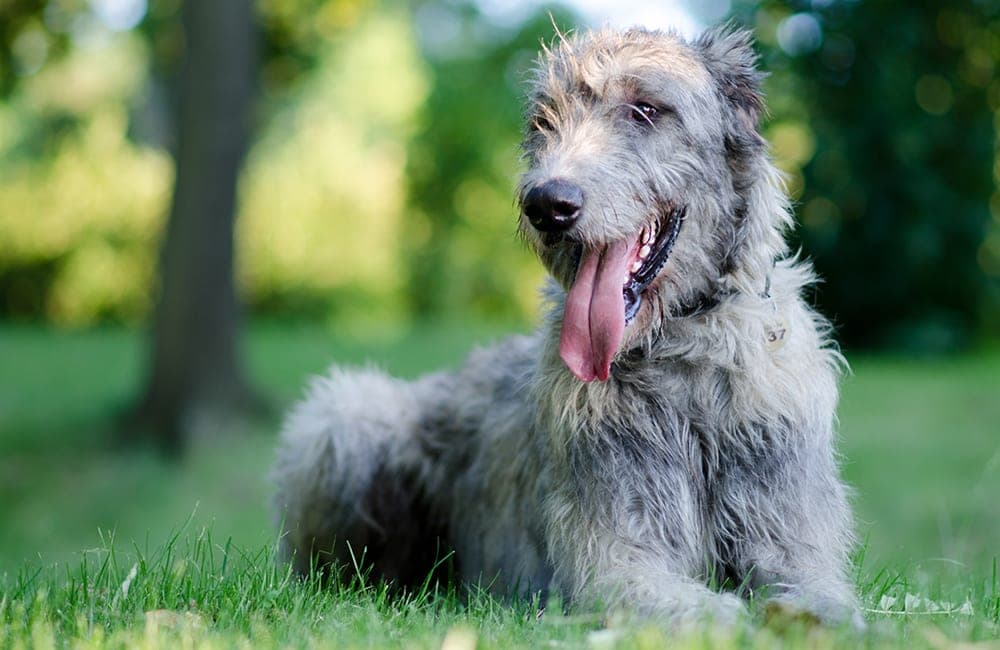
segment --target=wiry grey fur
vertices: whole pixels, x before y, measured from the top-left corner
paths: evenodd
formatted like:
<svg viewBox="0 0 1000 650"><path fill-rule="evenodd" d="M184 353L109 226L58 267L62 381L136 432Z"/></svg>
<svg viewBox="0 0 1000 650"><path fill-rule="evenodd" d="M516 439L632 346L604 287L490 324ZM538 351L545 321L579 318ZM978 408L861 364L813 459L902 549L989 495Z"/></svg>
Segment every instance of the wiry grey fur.
<svg viewBox="0 0 1000 650"><path fill-rule="evenodd" d="M521 217L521 232L555 279L546 288L549 316L534 336L516 337L470 355L462 369L403 382L373 370L334 369L317 380L284 425L275 473L284 554L302 572L313 563L371 566L372 576L408 586L424 580L437 559L453 549L457 576L503 593L555 592L575 607L624 607L674 623L705 618L732 621L745 609L741 596L753 592L811 612L828 622L861 622L847 567L852 540L851 518L833 447L839 356L829 345L826 323L802 301L802 289L814 280L809 266L790 258L782 235L792 222L780 180L756 127L762 103L749 34L720 28L690 43L671 33L638 30L588 33L562 38L542 55L530 93L525 149L528 166L520 192L551 177L570 179L585 190L583 215L568 236L544 238ZM607 382L581 382L568 371L558 352L563 303L574 272L574 247L599 247L641 229L665 204L688 207L676 246L626 333ZM632 107L644 100L666 109L656 124L636 124ZM706 586L713 577L736 588L722 593Z"/></svg>

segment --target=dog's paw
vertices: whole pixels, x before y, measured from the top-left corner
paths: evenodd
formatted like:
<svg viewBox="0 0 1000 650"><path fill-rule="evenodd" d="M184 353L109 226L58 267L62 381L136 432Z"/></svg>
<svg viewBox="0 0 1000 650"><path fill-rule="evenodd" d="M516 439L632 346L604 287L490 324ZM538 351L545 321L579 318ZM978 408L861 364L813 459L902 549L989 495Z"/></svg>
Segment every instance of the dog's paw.
<svg viewBox="0 0 1000 650"><path fill-rule="evenodd" d="M746 621L748 616L748 610L745 601L733 594L724 593L713 599L715 604L712 608L711 615L712 622L716 623L729 627L734 627Z"/></svg>
<svg viewBox="0 0 1000 650"><path fill-rule="evenodd" d="M679 619L682 626L707 624L719 628L735 628L747 621L749 612L744 601L733 594L712 592L706 595L681 612Z"/></svg>
<svg viewBox="0 0 1000 650"><path fill-rule="evenodd" d="M704 588L697 590L688 590L678 589L665 595L662 599L648 600L642 605L619 610L619 622L633 615L643 619L652 620L669 628L679 631L699 631L709 628L730 630L741 626L749 621L749 611L744 601L733 594L713 592ZM610 625L614 619L613 617L608 619ZM621 618L621 613L626 613L625 618Z"/></svg>

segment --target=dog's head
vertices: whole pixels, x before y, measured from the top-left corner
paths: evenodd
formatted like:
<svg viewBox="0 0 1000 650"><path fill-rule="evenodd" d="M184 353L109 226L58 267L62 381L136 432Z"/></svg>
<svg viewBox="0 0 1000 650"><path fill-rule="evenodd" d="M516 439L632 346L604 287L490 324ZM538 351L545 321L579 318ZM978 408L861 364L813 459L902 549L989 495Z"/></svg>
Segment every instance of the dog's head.
<svg viewBox="0 0 1000 650"><path fill-rule="evenodd" d="M623 347L686 311L684 306L714 297L722 284L773 259L783 248L781 227L789 218L757 127L762 105L756 61L748 32L719 29L688 43L675 34L635 29L626 32L604 31L563 38L542 53L530 93L524 149L528 167L520 186L521 232L565 292L559 352L572 372L583 381L608 378L612 359Z"/></svg>

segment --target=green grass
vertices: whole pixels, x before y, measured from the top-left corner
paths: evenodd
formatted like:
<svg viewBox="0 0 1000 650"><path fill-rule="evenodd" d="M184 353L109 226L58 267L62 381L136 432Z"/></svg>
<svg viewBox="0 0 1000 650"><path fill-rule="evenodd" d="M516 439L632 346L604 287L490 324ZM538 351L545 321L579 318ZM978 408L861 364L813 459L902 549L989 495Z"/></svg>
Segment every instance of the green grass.
<svg viewBox="0 0 1000 650"><path fill-rule="evenodd" d="M872 615L872 629L861 639L851 631L822 629L794 617L772 617L762 625L759 611L750 624L732 631L707 627L673 634L648 622L618 617L613 626L597 616L566 616L554 611L540 611L533 602L503 604L477 591L465 598L429 586L412 593L391 596L384 587L363 587L360 582L325 586L316 579L299 580L274 562L270 546L247 552L204 531L180 531L154 551L138 546L124 554L111 542L86 554L79 562L36 571L24 568L6 584L0 603L0 647L72 645L82 647L369 647L438 647L449 636L458 648L509 648L516 647L727 648L836 647L939 648L957 638L976 640L995 637L999 596L995 578L988 591L969 594L961 602L932 604L913 594L904 579L886 574L860 580L864 602L880 607L893 598L892 614ZM970 608L970 614L941 613L932 607Z"/></svg>
<svg viewBox="0 0 1000 650"><path fill-rule="evenodd" d="M638 623L621 625L609 633L600 619L565 617L550 611L538 618L530 604L508 607L479 594L463 602L453 594L419 593L400 598L354 585L322 588L314 581L297 581L273 563L274 534L267 511L269 465L275 426L222 433L180 461L168 461L144 450L115 450L106 443L115 413L127 403L142 375L142 337L120 330L72 333L3 325L0 329L0 647L62 645L130 647L139 645L409 647L438 647L450 630L453 642L475 637L481 647L660 647L667 642L661 630ZM855 358L853 375L845 380L840 414L845 475L855 487L860 533L869 540L858 567L858 582L873 628L865 643L874 647L947 647L950 640L972 641L1000 637L1000 590L995 559L1000 550L1000 349L953 359L915 360ZM282 406L299 396L305 377L335 360L351 363L373 362L403 376L457 363L471 346L503 333L481 327L438 326L393 339L361 341L333 336L318 328L266 325L253 328L246 344L252 376ZM775 623L734 638L690 636L681 647L853 646L857 641L841 632Z"/></svg>

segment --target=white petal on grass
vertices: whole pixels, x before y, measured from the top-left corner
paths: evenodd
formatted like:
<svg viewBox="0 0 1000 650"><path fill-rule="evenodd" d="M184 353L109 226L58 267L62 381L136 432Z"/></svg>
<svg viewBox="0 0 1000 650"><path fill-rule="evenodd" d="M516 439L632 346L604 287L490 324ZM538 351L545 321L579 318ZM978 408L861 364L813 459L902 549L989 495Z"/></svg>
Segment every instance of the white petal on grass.
<svg viewBox="0 0 1000 650"><path fill-rule="evenodd" d="M886 594L882 596L878 604L878 610L890 610L896 605L897 599L894 597Z"/></svg>
<svg viewBox="0 0 1000 650"><path fill-rule="evenodd" d="M884 594L880 599L877 608L865 610L871 613L887 615L956 615L971 616L976 612L968 598L958 608L952 601L937 601L915 594L909 593L904 596L903 609L894 609L898 602L897 598Z"/></svg>
<svg viewBox="0 0 1000 650"><path fill-rule="evenodd" d="M131 584L137 575L138 565L136 562L131 568L121 586L122 599L127 598Z"/></svg>

